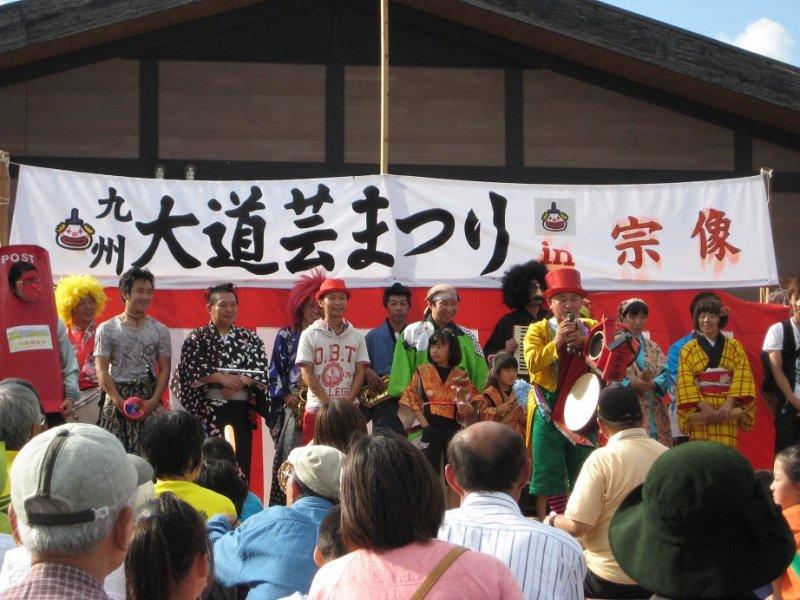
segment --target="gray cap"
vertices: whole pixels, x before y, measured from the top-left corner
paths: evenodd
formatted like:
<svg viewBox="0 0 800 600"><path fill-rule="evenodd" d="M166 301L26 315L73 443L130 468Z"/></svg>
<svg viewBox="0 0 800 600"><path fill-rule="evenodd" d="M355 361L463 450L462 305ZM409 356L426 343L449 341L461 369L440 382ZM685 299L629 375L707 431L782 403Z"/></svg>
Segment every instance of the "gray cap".
<svg viewBox="0 0 800 600"><path fill-rule="evenodd" d="M55 526L92 522L107 515L111 508L133 497L137 487L153 478L153 469L144 459L126 453L120 441L111 433L94 425L71 423L47 431L34 437L20 451L11 468L11 501L20 521L28 525Z"/></svg>

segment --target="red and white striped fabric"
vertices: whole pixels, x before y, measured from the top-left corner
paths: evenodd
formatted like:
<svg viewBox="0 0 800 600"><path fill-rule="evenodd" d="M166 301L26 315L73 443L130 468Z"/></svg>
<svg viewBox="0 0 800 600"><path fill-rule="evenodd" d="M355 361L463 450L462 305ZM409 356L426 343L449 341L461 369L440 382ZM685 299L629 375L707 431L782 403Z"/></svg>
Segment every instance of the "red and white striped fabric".
<svg viewBox="0 0 800 600"><path fill-rule="evenodd" d="M730 388L733 374L730 370L722 368L712 368L698 374L695 379L700 393L704 395L714 395L727 393Z"/></svg>

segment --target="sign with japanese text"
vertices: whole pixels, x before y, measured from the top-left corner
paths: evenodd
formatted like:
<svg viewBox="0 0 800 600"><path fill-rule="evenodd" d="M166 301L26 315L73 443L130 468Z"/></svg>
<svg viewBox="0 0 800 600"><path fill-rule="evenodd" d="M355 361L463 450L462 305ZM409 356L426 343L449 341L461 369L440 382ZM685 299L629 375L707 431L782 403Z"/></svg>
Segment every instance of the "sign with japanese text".
<svg viewBox="0 0 800 600"><path fill-rule="evenodd" d="M587 290L726 288L770 285L778 281L764 182L760 176L692 183L609 186L537 185L459 181L388 175L277 181L187 181L127 178L21 166L11 238L12 243L37 244L49 250L54 276L87 272L114 286L119 274L132 265L147 267L156 274L160 288L195 288L230 280L241 286L288 288L299 273L319 265L354 287L377 287L398 280L421 287L446 282L465 287L498 287L500 276L509 266L535 258L554 268L572 265L580 270Z"/></svg>

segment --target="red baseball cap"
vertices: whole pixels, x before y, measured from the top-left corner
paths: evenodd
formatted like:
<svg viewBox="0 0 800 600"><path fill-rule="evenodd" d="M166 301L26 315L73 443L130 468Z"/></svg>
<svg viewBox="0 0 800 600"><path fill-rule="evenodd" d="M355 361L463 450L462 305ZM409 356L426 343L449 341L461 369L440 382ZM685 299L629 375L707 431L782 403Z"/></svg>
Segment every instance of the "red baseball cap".
<svg viewBox="0 0 800 600"><path fill-rule="evenodd" d="M315 300L320 301L327 293L338 292L344 292L349 300L351 295L350 290L347 289L345 282L341 279L326 279L320 286L315 295Z"/></svg>

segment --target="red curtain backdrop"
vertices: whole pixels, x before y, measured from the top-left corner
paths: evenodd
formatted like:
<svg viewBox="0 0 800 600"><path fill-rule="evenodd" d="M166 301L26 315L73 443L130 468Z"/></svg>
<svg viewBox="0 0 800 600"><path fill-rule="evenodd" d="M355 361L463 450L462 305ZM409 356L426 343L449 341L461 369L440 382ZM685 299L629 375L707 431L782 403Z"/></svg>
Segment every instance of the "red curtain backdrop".
<svg viewBox="0 0 800 600"><path fill-rule="evenodd" d="M696 291L656 292L607 292L590 294L594 317L614 316L619 302L634 295L643 299L649 305L650 315L647 325L651 338L666 352L670 344L692 330L688 307ZM759 387L762 377L758 355L766 330L772 324L788 317L788 309L781 306L747 302L723 292L718 292L731 311L727 329L745 346ZM150 314L171 328L194 328L208 321L203 292L199 290L157 290ZM285 307L289 290L242 288L239 292L240 311L238 324L247 327L282 327L290 321ZM481 343L485 343L497 321L508 309L502 304L500 291L495 289L460 289L462 303L455 321L478 332ZM755 429L740 438L740 449L756 468L771 468L773 459L774 429L772 414L759 396ZM382 289L353 289L347 317L359 328L367 329L377 325L386 317L381 303ZM257 491L263 490L261 434L254 436L251 488ZM425 289L414 288L409 321L420 319L424 308ZM108 288L109 303L101 321L122 311L118 289ZM177 363L179 356L174 356L172 362Z"/></svg>

